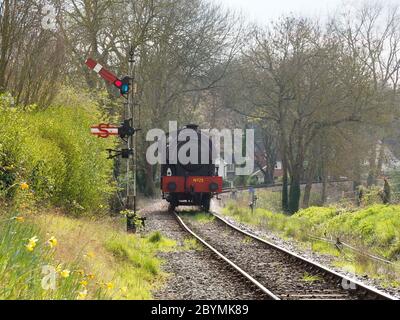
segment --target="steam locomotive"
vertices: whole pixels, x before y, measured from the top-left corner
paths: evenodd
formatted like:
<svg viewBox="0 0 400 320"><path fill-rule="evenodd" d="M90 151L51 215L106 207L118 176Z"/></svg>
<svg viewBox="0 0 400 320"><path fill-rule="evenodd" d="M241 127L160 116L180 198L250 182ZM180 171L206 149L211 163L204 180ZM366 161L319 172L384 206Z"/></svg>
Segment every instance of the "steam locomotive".
<svg viewBox="0 0 400 320"><path fill-rule="evenodd" d="M163 198L169 202L171 211L180 206L198 206L207 212L210 210L210 204L212 197L222 192L222 177L218 177L218 170L213 159L215 155L211 139L200 130L197 125L187 125L174 134L169 134L166 144L165 164L161 165L161 186ZM183 130L191 129L191 136L186 138L186 141L179 141L178 137ZM191 161L185 160L183 164L178 155L182 154L193 160Z"/></svg>

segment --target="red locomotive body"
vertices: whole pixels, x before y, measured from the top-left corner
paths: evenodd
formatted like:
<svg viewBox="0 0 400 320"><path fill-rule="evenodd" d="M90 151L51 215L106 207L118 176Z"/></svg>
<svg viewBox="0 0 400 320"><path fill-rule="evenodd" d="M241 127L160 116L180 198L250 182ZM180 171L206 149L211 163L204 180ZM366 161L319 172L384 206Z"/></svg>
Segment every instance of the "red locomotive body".
<svg viewBox="0 0 400 320"><path fill-rule="evenodd" d="M222 193L222 184L223 182L222 177L214 176L215 177L193 176L184 177L180 176L166 176L162 178L162 193L184 193L188 192L203 193L215 193L217 194Z"/></svg>

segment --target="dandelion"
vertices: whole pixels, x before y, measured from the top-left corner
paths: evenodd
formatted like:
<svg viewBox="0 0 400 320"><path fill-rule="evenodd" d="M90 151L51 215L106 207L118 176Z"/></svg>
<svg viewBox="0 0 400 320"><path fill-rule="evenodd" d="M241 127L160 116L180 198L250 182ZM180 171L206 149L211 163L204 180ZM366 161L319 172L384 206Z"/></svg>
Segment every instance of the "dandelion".
<svg viewBox="0 0 400 320"><path fill-rule="evenodd" d="M86 287L87 287L88 283L88 281L86 280L82 280L80 283L81 286Z"/></svg>
<svg viewBox="0 0 400 320"><path fill-rule="evenodd" d="M88 293L88 292L85 288L85 290L78 292L78 299L81 300L86 298Z"/></svg>
<svg viewBox="0 0 400 320"><path fill-rule="evenodd" d="M26 249L30 252L32 252L36 246L39 239L35 236L29 239L27 244L25 245Z"/></svg>
<svg viewBox="0 0 400 320"><path fill-rule="evenodd" d="M51 248L52 248L56 247L58 243L57 239L53 236L47 241L47 242Z"/></svg>
<svg viewBox="0 0 400 320"><path fill-rule="evenodd" d="M66 278L68 278L70 275L70 271L67 269L64 270L60 272L61 277Z"/></svg>
<svg viewBox="0 0 400 320"><path fill-rule="evenodd" d="M109 282L105 284L106 288L110 290L114 288L114 284L110 282Z"/></svg>
<svg viewBox="0 0 400 320"><path fill-rule="evenodd" d="M29 185L25 182L21 183L20 186L21 190L28 190L29 189Z"/></svg>

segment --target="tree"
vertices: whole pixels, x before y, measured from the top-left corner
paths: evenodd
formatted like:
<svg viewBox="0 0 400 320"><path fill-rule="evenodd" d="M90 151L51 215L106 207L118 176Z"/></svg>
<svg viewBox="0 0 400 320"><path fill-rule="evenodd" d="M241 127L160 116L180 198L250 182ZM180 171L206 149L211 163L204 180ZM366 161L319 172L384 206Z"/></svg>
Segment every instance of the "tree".
<svg viewBox="0 0 400 320"><path fill-rule="evenodd" d="M14 98L16 104L25 106L36 102L42 106L48 106L57 92L59 82L64 76L64 66L65 54L63 39L53 31L44 29L41 23L43 18L41 12L43 3L25 0L5 0L0 3L0 92L9 91Z"/></svg>
<svg viewBox="0 0 400 320"><path fill-rule="evenodd" d="M323 33L317 23L304 19L289 17L281 20L265 31L257 29L253 31L249 50L244 53L240 74L243 82L247 84L240 93L244 96L245 106L252 106L246 110L237 103L230 108L248 117L266 122L271 121L277 125L280 139L279 144L282 155L284 171L287 171L290 181L290 188L288 196L288 212L293 213L299 209L300 193L300 184L304 177L306 160L309 164L310 177L315 170L316 162L312 160L310 151L318 140L316 138L329 128L338 127L353 122L359 122L366 102L370 99L368 79L362 65L348 53L338 37L336 37L331 29ZM283 206L285 206L286 186L284 182L283 193Z"/></svg>
<svg viewBox="0 0 400 320"><path fill-rule="evenodd" d="M258 144L256 141L256 148L260 155L262 159L255 159L255 163L256 165L264 175L264 184L271 185L275 183L275 170L277 163L278 159L279 147L279 142L278 131L274 122L263 122L263 121L259 123L259 130L261 133L261 140Z"/></svg>
<svg viewBox="0 0 400 320"><path fill-rule="evenodd" d="M384 140L390 133L395 107L399 81L400 63L400 12L398 6L386 6L376 2L374 3L366 3L359 7L350 7L337 19L332 24L337 34L346 44L349 52L362 63L369 75L374 96L365 112L365 118L369 126L369 136L372 141L370 148L369 160L368 186L375 185L383 163L383 155L379 147L379 142Z"/></svg>

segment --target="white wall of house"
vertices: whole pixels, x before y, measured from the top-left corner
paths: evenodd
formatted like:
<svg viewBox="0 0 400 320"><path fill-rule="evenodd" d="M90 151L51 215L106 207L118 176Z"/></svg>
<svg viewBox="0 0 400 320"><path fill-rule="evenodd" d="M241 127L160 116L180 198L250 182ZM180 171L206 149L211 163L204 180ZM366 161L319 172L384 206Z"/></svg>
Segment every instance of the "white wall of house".
<svg viewBox="0 0 400 320"><path fill-rule="evenodd" d="M400 161L392 152L388 147L384 146L384 161L382 165L382 170L384 174L390 173L390 171L396 170L400 170Z"/></svg>
<svg viewBox="0 0 400 320"><path fill-rule="evenodd" d="M224 179L226 179L227 175L228 166L225 161L221 158L217 158L215 162L217 167L218 167L218 175L222 177Z"/></svg>

